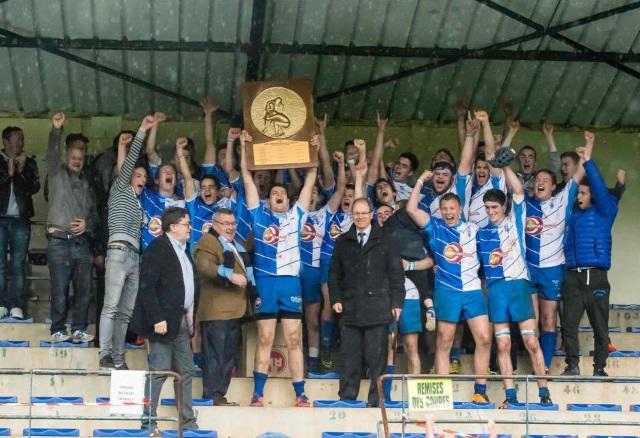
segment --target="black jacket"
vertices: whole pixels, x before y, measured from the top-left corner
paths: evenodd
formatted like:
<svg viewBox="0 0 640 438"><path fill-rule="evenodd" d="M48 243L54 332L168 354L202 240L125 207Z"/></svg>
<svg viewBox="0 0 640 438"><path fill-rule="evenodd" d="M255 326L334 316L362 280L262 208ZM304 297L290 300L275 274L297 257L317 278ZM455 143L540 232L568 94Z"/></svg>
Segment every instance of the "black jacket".
<svg viewBox="0 0 640 438"><path fill-rule="evenodd" d="M39 176L36 162L33 158L27 157L24 167L21 172L16 167L13 177L9 176L8 171L8 164L5 158L0 155L0 216L4 215L8 207L10 196L12 182L16 201L18 205L19 213L20 217L27 219L34 216L34 210L32 196L38 192L40 188Z"/></svg>
<svg viewBox="0 0 640 438"><path fill-rule="evenodd" d="M143 255L140 271L140 281L138 293L131 323L131 327L134 332L155 342L169 342L175 339L179 332L184 312L183 308L184 304L185 290L181 266L179 260L169 239L166 235L162 235L151 243ZM195 267L189 251L186 252L193 267L195 288L194 295L194 315L196 315L199 296L199 284ZM154 325L163 321L167 321L167 334L159 335L154 332Z"/></svg>
<svg viewBox="0 0 640 438"><path fill-rule="evenodd" d="M358 242L355 225L337 239L332 257L329 275L329 290L332 304L342 303L341 325L368 326L386 324L392 321L391 308L402 308L405 294L404 277L399 248L395 240L374 223L371 228L369 239L362 250Z"/></svg>

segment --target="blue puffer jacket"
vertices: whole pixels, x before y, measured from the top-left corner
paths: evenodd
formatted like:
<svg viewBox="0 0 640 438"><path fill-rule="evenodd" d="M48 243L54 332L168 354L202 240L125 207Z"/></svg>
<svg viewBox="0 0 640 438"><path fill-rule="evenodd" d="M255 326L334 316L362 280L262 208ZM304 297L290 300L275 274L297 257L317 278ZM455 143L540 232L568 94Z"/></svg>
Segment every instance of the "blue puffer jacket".
<svg viewBox="0 0 640 438"><path fill-rule="evenodd" d="M569 219L565 238L564 247L567 268L586 267L595 267L609 269L611 265L612 236L611 232L618 208L618 199L610 194L598 169L593 161L589 160L584 165L591 192L591 207L585 210L578 208L574 209Z"/></svg>

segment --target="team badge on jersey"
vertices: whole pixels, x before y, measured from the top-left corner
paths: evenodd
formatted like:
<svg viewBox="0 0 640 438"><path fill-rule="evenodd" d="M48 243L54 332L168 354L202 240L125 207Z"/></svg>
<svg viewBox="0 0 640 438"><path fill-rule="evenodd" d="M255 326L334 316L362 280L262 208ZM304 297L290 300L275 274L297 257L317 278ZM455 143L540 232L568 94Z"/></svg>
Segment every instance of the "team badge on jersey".
<svg viewBox="0 0 640 438"><path fill-rule="evenodd" d="M308 242L313 241L316 236L317 233L314 225L309 223L305 223L302 228L301 233L301 237L302 241Z"/></svg>
<svg viewBox="0 0 640 438"><path fill-rule="evenodd" d="M543 219L539 217L535 216L527 217L525 227L526 233L533 236L537 236L543 231L544 225Z"/></svg>
<svg viewBox="0 0 640 438"><path fill-rule="evenodd" d="M497 248L490 253L488 261L490 266L494 267L497 266L501 265L502 262L504 257L504 254L502 250L503 249Z"/></svg>
<svg viewBox="0 0 640 438"><path fill-rule="evenodd" d="M460 263L464 256L463 248L458 242L454 242L449 244L444 248L443 253L444 257L451 263Z"/></svg>
<svg viewBox="0 0 640 438"><path fill-rule="evenodd" d="M161 236L163 234L161 218L159 216L155 216L150 219L148 227L149 232L152 236L157 237Z"/></svg>
<svg viewBox="0 0 640 438"><path fill-rule="evenodd" d="M279 234L280 232L278 227L274 225L270 225L270 226L266 228L263 234L263 241L268 244L276 244L279 240Z"/></svg>
<svg viewBox="0 0 640 438"><path fill-rule="evenodd" d="M334 223L334 224L331 225L329 232L329 234L332 240L336 240L340 235L341 234L341 230L339 225Z"/></svg>

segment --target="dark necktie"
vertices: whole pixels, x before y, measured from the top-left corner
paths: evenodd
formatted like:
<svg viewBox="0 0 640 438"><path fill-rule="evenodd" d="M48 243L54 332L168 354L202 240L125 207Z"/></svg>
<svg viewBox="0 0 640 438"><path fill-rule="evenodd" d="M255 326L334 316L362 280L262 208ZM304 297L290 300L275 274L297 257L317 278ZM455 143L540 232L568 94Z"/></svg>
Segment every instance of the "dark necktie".
<svg viewBox="0 0 640 438"><path fill-rule="evenodd" d="M362 248L364 245L364 238L366 234L365 232L360 232L358 233L359 239L360 248Z"/></svg>

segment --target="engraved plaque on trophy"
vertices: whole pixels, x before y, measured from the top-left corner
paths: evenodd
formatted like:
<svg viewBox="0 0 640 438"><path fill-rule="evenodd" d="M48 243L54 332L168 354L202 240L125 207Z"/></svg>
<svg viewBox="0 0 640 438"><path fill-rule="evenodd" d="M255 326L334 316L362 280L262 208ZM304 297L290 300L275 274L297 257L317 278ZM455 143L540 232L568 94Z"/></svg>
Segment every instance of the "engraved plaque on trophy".
<svg viewBox="0 0 640 438"><path fill-rule="evenodd" d="M242 85L244 120L244 127L253 138L253 144L248 145L246 150L247 164L250 170L316 167L318 162L317 151L309 144L314 131L314 121L312 91L312 84L310 80L289 80L281 81L248 82Z"/></svg>

